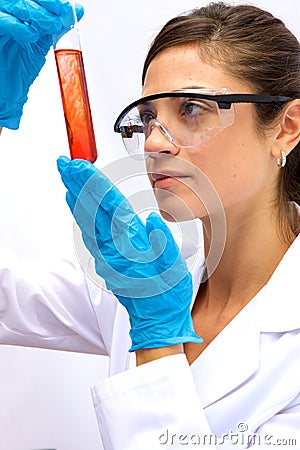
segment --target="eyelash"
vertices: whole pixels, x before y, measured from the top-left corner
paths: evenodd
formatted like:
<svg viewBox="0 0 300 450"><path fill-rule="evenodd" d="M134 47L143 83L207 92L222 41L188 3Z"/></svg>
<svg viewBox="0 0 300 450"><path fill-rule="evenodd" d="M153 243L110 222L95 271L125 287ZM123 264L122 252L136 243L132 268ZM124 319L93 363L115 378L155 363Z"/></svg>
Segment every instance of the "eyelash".
<svg viewBox="0 0 300 450"><path fill-rule="evenodd" d="M186 115L186 116L190 115L185 113L185 108L190 106L198 108L198 114L203 113L201 112L209 111L210 108L209 105L204 102L200 102L194 99L185 99L178 103L179 113L182 115ZM142 121L143 125L147 125L148 124L150 120L155 119L157 116L156 112L149 109L148 110L144 109L146 110L141 110L136 118L136 119Z"/></svg>

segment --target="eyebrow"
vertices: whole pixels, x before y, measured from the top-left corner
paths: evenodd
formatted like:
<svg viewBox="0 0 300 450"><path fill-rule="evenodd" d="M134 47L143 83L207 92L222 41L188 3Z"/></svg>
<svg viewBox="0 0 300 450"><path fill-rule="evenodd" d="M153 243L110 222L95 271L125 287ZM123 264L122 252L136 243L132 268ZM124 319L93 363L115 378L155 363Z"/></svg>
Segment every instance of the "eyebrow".
<svg viewBox="0 0 300 450"><path fill-rule="evenodd" d="M178 89L175 89L169 92L177 92L182 90L195 89L208 89L206 90L213 89L206 86L192 85L188 85L190 86L185 86ZM141 105L138 105L138 107L143 106L148 106L150 107L156 99L150 101L146 101L144 104L142 101ZM175 97L172 97L169 99L173 102L177 100L179 98Z"/></svg>
<svg viewBox="0 0 300 450"><path fill-rule="evenodd" d="M177 92L182 90L195 89L204 89L208 90L212 89L211 87L195 85L188 85L190 86L185 86L175 89L169 92ZM143 106L148 106L150 107L156 100L155 98L154 100L150 100L145 102L142 102L140 106L139 104L138 107ZM178 99L177 97L171 97L171 101L174 101ZM142 96L141 99L143 98ZM145 97L147 97L146 95Z"/></svg>
<svg viewBox="0 0 300 450"><path fill-rule="evenodd" d="M149 100L145 102L141 101L141 102L138 106L138 107L143 106L151 106L155 100Z"/></svg>
<svg viewBox="0 0 300 450"><path fill-rule="evenodd" d="M193 85L188 85L190 86L185 86L178 89L173 90L176 91L177 91L180 90L178 91L185 89L213 89L210 87L205 86Z"/></svg>

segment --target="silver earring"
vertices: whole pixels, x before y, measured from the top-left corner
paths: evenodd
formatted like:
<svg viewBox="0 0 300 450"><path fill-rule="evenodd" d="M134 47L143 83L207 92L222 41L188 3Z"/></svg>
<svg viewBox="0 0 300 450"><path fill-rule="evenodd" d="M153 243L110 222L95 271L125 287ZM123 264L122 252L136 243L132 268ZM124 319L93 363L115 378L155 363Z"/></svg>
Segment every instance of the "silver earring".
<svg viewBox="0 0 300 450"><path fill-rule="evenodd" d="M286 155L284 151L281 151L281 157L277 158L277 165L278 167L283 168L286 164Z"/></svg>

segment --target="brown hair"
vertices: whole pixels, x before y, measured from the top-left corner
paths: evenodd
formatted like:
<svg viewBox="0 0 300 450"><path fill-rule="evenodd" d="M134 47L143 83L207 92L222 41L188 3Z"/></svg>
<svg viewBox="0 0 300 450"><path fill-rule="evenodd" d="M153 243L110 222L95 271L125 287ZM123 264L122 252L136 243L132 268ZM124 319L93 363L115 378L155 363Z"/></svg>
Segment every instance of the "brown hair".
<svg viewBox="0 0 300 450"><path fill-rule="evenodd" d="M199 50L204 58L208 58L226 70L228 74L243 81L253 88L254 92L300 98L300 45L294 35L285 27L284 23L268 12L250 5L239 5L233 6L220 2L211 2L207 6L198 8L169 20L153 41L145 61L142 76L142 81L144 85L145 76L150 63L157 54L168 48L193 44L199 44ZM298 144L288 156L286 166L280 170L278 181L277 200L281 218L287 216L288 201L294 201L300 204L300 144ZM255 104L257 130L263 134L272 123L278 118L285 104Z"/></svg>

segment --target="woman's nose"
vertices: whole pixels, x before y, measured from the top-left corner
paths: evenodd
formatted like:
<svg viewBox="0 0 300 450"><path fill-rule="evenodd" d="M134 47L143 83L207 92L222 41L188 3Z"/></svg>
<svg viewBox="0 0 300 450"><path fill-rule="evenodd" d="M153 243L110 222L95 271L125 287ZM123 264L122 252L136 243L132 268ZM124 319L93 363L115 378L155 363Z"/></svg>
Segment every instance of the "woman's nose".
<svg viewBox="0 0 300 450"><path fill-rule="evenodd" d="M146 136L144 148L145 153L150 156L151 154L153 155L160 153L167 153L175 155L179 153L179 147L174 144L173 138L166 128L157 120L153 120L149 127L148 135Z"/></svg>

